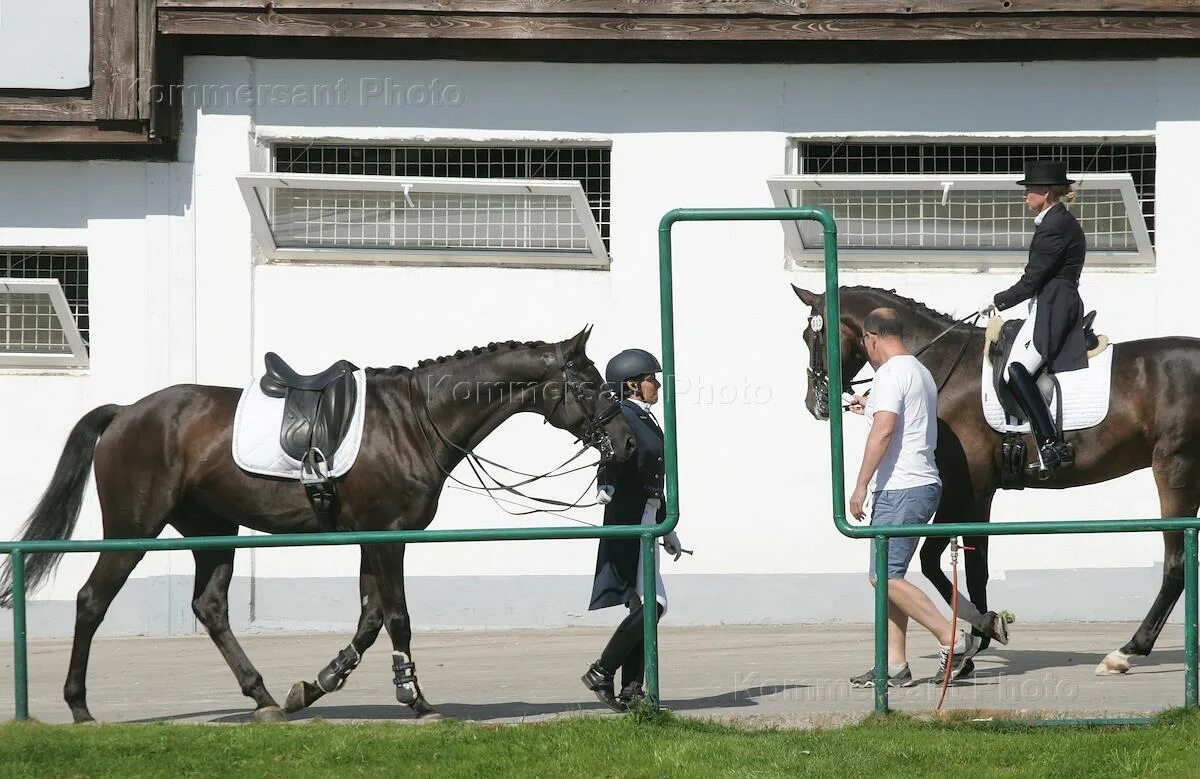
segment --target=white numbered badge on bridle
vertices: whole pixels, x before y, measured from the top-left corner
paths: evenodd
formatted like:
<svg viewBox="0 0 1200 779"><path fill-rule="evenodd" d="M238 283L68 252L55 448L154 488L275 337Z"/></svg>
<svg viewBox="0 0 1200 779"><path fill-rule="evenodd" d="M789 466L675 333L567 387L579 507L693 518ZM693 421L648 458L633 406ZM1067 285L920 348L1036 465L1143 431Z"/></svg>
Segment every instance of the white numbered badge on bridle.
<svg viewBox="0 0 1200 779"><path fill-rule="evenodd" d="M822 331L824 323L821 315L813 315L810 319L810 328L814 333L818 333Z"/></svg>

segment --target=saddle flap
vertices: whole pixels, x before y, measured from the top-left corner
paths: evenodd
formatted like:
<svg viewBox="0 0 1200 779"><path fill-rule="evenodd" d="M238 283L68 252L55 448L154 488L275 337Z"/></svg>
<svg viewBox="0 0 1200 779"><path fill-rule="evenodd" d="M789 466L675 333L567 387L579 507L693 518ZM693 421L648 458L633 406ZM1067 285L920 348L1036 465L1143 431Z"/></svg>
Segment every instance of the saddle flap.
<svg viewBox="0 0 1200 779"><path fill-rule="evenodd" d="M348 430L353 417L357 399L357 385L354 373L346 373L320 390L311 390L291 388L287 389L280 432L280 445L287 454L297 460L303 461L310 449L316 448L328 459L337 450Z"/></svg>

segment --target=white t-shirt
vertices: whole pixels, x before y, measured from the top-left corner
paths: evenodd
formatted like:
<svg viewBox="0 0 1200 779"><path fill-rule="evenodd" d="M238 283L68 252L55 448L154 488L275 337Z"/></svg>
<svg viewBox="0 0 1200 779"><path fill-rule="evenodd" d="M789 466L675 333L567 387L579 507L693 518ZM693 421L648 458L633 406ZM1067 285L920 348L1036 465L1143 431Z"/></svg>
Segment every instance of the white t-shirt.
<svg viewBox="0 0 1200 779"><path fill-rule="evenodd" d="M937 438L937 387L929 371L912 355L898 355L892 357L876 371L864 415L872 422L876 411L893 411L898 417L895 431L870 485L871 491L905 489L930 484L941 484L935 461Z"/></svg>

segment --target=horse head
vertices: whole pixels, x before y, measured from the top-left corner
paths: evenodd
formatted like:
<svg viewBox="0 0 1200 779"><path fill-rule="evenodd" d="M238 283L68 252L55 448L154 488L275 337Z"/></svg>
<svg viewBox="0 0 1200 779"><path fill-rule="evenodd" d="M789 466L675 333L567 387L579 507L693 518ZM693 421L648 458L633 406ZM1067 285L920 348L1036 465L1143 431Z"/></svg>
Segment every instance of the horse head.
<svg viewBox="0 0 1200 779"><path fill-rule="evenodd" d="M826 322L825 295L811 292L792 284L793 291L810 310L803 338L810 355L807 372L808 384L805 405L814 418L825 421L829 419L829 377L826 362L827 339L833 330L831 323ZM856 313L856 307L846 306L841 311L841 319L836 330L840 341L840 352L842 359L842 393L851 392L850 382L868 361L862 342L862 317ZM846 302L847 289L843 293L842 304Z"/></svg>
<svg viewBox="0 0 1200 779"><path fill-rule="evenodd" d="M632 431L620 410L619 399L605 383L598 370L586 353L586 344L591 332L589 325L571 338L553 345L555 349L554 360L548 367L547 374L535 401L536 411L542 414L550 424L570 432L583 443L598 449L603 460L625 460L634 452L636 444Z"/></svg>

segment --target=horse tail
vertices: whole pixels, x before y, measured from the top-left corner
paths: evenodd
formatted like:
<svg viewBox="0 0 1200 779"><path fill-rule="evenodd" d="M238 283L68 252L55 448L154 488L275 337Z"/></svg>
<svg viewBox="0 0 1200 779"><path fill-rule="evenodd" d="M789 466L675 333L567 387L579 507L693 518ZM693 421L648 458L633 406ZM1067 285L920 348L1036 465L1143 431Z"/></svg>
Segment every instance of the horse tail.
<svg viewBox="0 0 1200 779"><path fill-rule="evenodd" d="M70 538L76 525L92 464L96 442L117 415L120 406L111 404L96 408L81 418L70 433L50 484L22 529L21 541L46 540L66 540ZM62 553L31 553L26 556L25 573L27 594L33 592L58 563ZM11 558L7 557L0 572L0 607L11 607L13 597L11 571Z"/></svg>

